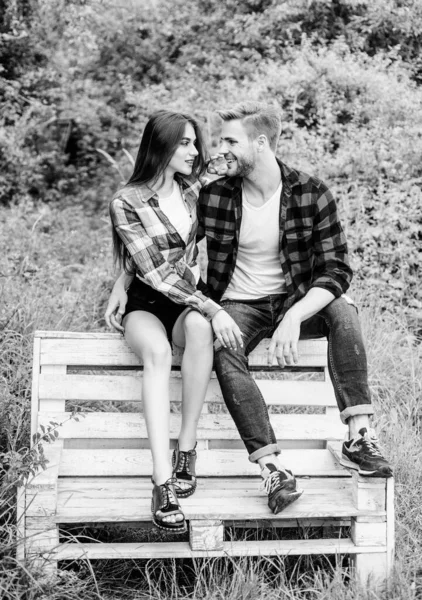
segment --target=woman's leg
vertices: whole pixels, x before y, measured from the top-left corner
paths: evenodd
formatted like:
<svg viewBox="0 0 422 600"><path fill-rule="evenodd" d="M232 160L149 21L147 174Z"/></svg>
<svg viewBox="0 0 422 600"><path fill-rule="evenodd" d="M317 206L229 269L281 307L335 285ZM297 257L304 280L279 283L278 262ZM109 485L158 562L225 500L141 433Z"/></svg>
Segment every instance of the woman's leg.
<svg viewBox="0 0 422 600"><path fill-rule="evenodd" d="M144 367L142 392L144 413L152 455L153 465L153 478L156 485L163 485L172 475L172 470L169 453L169 421L170 417L169 386L169 381L171 366L171 349L164 326L158 318L146 311L133 311L126 316L124 322L126 340L133 351L142 359ZM163 520L171 522L182 521L184 515L180 514L164 517Z"/></svg>
<svg viewBox="0 0 422 600"><path fill-rule="evenodd" d="M172 337L175 344L185 348L181 368L183 384L182 403L182 424L179 439L179 450L186 451L193 449L195 445L197 427L211 373L213 360L213 338L211 324L198 312L189 309L180 315L173 328Z"/></svg>

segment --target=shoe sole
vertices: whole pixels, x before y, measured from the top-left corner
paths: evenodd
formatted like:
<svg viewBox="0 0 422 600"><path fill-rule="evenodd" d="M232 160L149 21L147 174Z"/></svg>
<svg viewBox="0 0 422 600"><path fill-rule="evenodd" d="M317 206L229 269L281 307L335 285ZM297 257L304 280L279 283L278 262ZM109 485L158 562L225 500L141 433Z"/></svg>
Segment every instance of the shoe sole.
<svg viewBox="0 0 422 600"><path fill-rule="evenodd" d="M303 490L298 490L287 495L282 493L271 501L268 505L274 514L277 514L283 510L295 501L303 494Z"/></svg>
<svg viewBox="0 0 422 600"><path fill-rule="evenodd" d="M342 456L339 462L344 467L352 469L356 471L362 476L366 477L381 478L389 478L393 476L392 471L386 472L376 470L374 471L369 471L361 469L359 465L351 461L347 457Z"/></svg>

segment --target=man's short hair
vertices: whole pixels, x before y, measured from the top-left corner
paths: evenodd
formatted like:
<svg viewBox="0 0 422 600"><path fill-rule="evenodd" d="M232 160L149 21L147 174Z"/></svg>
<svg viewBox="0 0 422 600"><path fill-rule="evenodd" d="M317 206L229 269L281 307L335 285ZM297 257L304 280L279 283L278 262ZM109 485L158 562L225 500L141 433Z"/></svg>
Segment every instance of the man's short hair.
<svg viewBox="0 0 422 600"><path fill-rule="evenodd" d="M271 148L275 153L281 132L281 117L279 109L277 107L257 102L247 101L235 105L232 109L222 110L216 111L223 121L241 120L248 132L248 137L254 139L263 133L267 136Z"/></svg>

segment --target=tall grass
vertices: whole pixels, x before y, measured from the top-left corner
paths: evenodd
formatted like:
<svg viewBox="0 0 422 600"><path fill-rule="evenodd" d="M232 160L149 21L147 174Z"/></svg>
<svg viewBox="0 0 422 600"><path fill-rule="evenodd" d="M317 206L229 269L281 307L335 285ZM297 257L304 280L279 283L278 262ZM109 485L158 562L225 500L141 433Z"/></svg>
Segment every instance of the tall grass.
<svg viewBox="0 0 422 600"><path fill-rule="evenodd" d="M0 265L2 302L0 308L0 450L2 483L0 489L0 598L8 599L46 600L172 598L186 599L190 598L242 600L268 599L333 600L374 600L385 597L350 581L340 565L334 569L326 559L290 558L221 559L188 561L100 561L93 563L80 562L61 569L55 582L44 581L31 564L24 564L15 558L16 540L16 483L28 465L32 338L35 329L104 330L103 313L113 275L108 221L105 215L88 216L82 208L68 206L60 208L25 206L14 206L4 211L0 218ZM397 536L396 565L390 588L390 598L408 600L422 598L422 516L420 494L422 486L422 450L420 408L421 384L421 345L408 328L405 314L400 311L386 311L376 298L366 298L365 289L356 287L352 294L359 299L370 368L370 384L376 411L375 424L385 450L395 469L396 482Z"/></svg>

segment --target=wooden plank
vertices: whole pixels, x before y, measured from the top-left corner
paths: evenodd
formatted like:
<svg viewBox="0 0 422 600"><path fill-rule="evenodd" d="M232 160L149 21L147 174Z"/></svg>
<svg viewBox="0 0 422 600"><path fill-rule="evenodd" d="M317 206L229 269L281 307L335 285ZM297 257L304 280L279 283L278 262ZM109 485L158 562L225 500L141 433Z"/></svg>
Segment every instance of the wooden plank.
<svg viewBox="0 0 422 600"><path fill-rule="evenodd" d="M38 389L38 396L39 412L46 412L52 411L57 412L65 412L65 399L60 396L52 396L47 400L40 398ZM45 365L41 366L41 372L38 379L38 387L41 377L45 376L49 376L53 379L58 377L66 375L66 365L59 365Z"/></svg>
<svg viewBox="0 0 422 600"><path fill-rule="evenodd" d="M100 337L99 333L93 338L72 338L42 338L40 357L41 365L47 364L82 365L87 366L91 365L128 366L139 366L143 363L131 350L123 338ZM298 367L324 367L327 363L326 353L327 343L325 339L319 340L305 340L298 342L299 357ZM251 367L268 367L268 348L270 343L270 339L264 339L249 356L249 363ZM173 365L180 365L180 354L175 354L173 358ZM278 367L275 358L272 366Z"/></svg>
<svg viewBox="0 0 422 600"><path fill-rule="evenodd" d="M150 450L113 449L101 450L70 450L64 449L60 465L60 476L68 477L77 476L108 476L120 476L124 477L143 476L149 476L152 472L152 462ZM248 461L246 450L208 450L198 453L197 466L197 472L200 477L231 477L254 476L259 475L259 468L255 465ZM297 475L302 476L313 476L317 475L349 477L348 471L335 462L326 450L284 450L281 456L282 463Z"/></svg>
<svg viewBox="0 0 422 600"><path fill-rule="evenodd" d="M378 523L366 523L352 519L351 536L354 543L358 546L380 546L384 548L386 547L387 533L387 527L386 522Z"/></svg>
<svg viewBox="0 0 422 600"><path fill-rule="evenodd" d="M295 502L278 515L273 515L267 505L267 495L260 489L259 480L251 481L249 486L242 489L233 490L229 487L225 489L215 489L212 482L199 479L198 488L194 495L180 501L187 519L206 520L213 519L226 521L287 520L304 519L343 518L367 514L377 516L385 516L385 511L358 511L352 502L351 483L350 479L327 480L321 477L319 480L311 479L299 479L299 485L304 491L303 495ZM85 487L84 479L79 479L79 487L75 486L75 481L70 486L65 479L59 481L59 488L56 521L60 523L151 521L151 489L137 479L119 479L120 486L101 477L94 488L93 480Z"/></svg>
<svg viewBox="0 0 422 600"><path fill-rule="evenodd" d="M23 485L17 489L17 503L16 526L17 531L16 550L16 558L18 562L22 563L25 559L25 546L24 542L25 534L25 489Z"/></svg>
<svg viewBox="0 0 422 600"><path fill-rule="evenodd" d="M27 481L26 486L26 493L32 490L50 489L57 485L58 474L59 474L60 463L63 447L63 441L58 439L53 443L44 443L43 446L44 454L47 461L46 469L39 469L38 473Z"/></svg>
<svg viewBox="0 0 422 600"><path fill-rule="evenodd" d="M387 572L387 576L391 574L394 562L395 536L395 519L394 496L394 478L390 478L387 480L386 491L386 500L387 522L387 561L386 566Z"/></svg>
<svg viewBox="0 0 422 600"><path fill-rule="evenodd" d="M33 443L33 435L36 433L38 425L37 418L38 417L39 405L38 386L40 371L40 339L36 338L34 339L33 356L32 378L31 399L31 439L30 441L32 447Z"/></svg>
<svg viewBox="0 0 422 600"><path fill-rule="evenodd" d="M51 421L64 424L59 428L60 436L64 439L79 438L79 439L108 438L116 439L139 438L143 439L147 438L147 431L145 421L141 413L103 413L99 412L86 414L78 421L69 418L69 413L39 413L39 424L45 424ZM277 437L284 440L334 440L342 439L346 430L339 418L331 419L325 415L291 414L274 414L269 417L274 430ZM240 436L230 415L223 413L215 414L201 414L198 426L198 439L216 439L237 440ZM170 416L170 437L176 440L179 434L181 423L181 415L173 413Z"/></svg>
<svg viewBox="0 0 422 600"><path fill-rule="evenodd" d="M57 548L55 556L56 560L88 559L89 560L114 558L112 559L125 558L129 559L152 558L191 558L196 557L239 556L307 555L318 554L355 554L358 550L350 539L326 539L310 540L283 540L255 542L256 541L224 542L222 550L195 551L191 550L188 542L155 543L83 544L62 544ZM365 547L365 556L379 552L379 547ZM363 548L359 548L360 553Z"/></svg>
<svg viewBox="0 0 422 600"><path fill-rule="evenodd" d="M59 479L58 488L61 494L85 493L93 498L107 496L110 500L114 498L141 497L148 498L152 491L152 482L149 476L143 477L68 477ZM216 477L208 478L198 477L198 488L207 498L218 497L222 494L226 496L262 496L261 479L258 468L254 477ZM299 477L300 485L310 493L315 489L318 493L323 487L329 495L331 489L351 489L351 477L343 478L341 471L339 476L331 477L318 476L312 477ZM366 516L362 522L385 522L385 517L370 517Z"/></svg>
<svg viewBox="0 0 422 600"><path fill-rule="evenodd" d="M42 401L52 398L59 398L69 400L84 400L119 401L142 402L142 376L128 373L123 376L111 375L87 375L71 374L60 377L42 374L39 381L39 396ZM312 381L262 380L256 379L256 382L268 405L315 406L328 406L333 407L334 414L339 415L332 385L329 381ZM211 379L209 384L205 401L215 403L224 403L217 379ZM178 372L176 377L170 378L170 401L182 401L182 383Z"/></svg>

